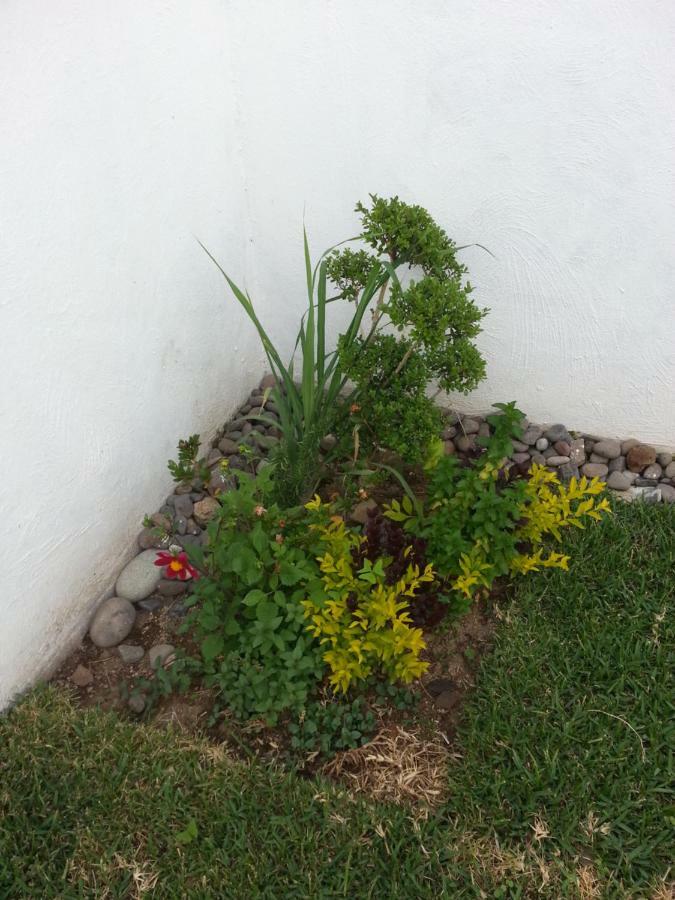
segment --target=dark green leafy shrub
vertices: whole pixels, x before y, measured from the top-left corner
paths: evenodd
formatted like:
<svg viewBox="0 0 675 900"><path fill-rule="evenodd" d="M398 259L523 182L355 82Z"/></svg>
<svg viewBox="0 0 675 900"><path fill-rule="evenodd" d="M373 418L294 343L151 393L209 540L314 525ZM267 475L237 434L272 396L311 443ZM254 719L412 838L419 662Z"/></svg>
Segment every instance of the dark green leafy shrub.
<svg viewBox="0 0 675 900"><path fill-rule="evenodd" d="M302 524L304 512L300 508L284 510L273 504L264 506L269 489L268 475L262 473L256 480L244 473L238 473L239 487L219 496L221 507L208 527L208 545L206 549L190 547L190 555L202 573L187 604L195 606L186 625L199 641L206 684L217 688L226 704L241 718L260 716L273 723L282 711L301 708L310 693L322 676L324 670L318 645L306 629L301 603L313 583L319 583L319 572L311 542L312 536Z"/></svg>

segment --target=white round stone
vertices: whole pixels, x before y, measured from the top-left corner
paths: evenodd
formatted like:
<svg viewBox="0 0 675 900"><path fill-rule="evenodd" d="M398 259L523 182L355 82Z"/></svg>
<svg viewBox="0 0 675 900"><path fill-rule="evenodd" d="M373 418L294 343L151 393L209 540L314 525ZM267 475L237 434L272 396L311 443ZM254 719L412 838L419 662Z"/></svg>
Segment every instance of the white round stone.
<svg viewBox="0 0 675 900"><path fill-rule="evenodd" d="M149 549L139 554L123 569L118 578L115 589L117 596L124 598L132 602L137 602L146 598L155 590L162 576L162 567L153 565L157 558L157 550Z"/></svg>
<svg viewBox="0 0 675 900"><path fill-rule="evenodd" d="M118 597L112 597L102 603L96 612L90 625L89 632L90 638L95 645L102 648L115 646L125 639L133 627L136 616L136 612L132 604L126 599Z"/></svg>

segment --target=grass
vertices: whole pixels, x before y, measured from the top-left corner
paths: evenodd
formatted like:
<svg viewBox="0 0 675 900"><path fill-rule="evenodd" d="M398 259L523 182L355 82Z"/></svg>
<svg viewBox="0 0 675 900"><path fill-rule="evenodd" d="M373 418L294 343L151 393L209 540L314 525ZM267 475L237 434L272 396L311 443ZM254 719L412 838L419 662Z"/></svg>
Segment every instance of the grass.
<svg viewBox="0 0 675 900"><path fill-rule="evenodd" d="M611 520L574 537L572 573L549 572L522 582L511 605L505 607L494 654L485 661L450 770L450 801L424 820L406 809L354 800L344 790L265 767L232 762L208 743L121 722L109 713L75 710L66 695L49 688L35 691L0 722L0 898L247 898L622 897L666 898L675 814L672 793L673 703L672 684L675 507L648 507L622 505Z"/></svg>

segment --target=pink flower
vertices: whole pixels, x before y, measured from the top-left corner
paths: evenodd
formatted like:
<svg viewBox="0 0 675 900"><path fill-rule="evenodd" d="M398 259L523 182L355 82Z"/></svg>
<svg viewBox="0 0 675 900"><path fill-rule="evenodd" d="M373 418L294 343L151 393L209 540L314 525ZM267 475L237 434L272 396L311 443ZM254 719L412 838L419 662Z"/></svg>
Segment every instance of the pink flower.
<svg viewBox="0 0 675 900"><path fill-rule="evenodd" d="M176 579L184 581L191 577L196 579L200 576L195 568L189 563L187 555L184 551L174 554L164 551L159 551L154 564L161 567L166 567L166 577L172 580Z"/></svg>

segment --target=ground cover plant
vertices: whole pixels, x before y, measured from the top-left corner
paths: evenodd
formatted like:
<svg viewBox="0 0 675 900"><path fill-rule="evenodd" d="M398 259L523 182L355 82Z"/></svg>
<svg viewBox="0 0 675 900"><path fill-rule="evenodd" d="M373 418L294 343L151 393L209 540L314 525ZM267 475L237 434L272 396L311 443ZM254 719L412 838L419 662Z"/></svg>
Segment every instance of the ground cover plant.
<svg viewBox="0 0 675 900"><path fill-rule="evenodd" d="M540 570L515 583L511 599L502 601L494 653L485 658L448 759L448 790L443 803L432 808L368 801L322 779L306 779L275 767L232 760L224 746L195 735L132 724L99 709L82 710L57 686L31 695L0 720L0 896L9 898L142 897L447 897L644 898L663 900L672 896L672 780L673 710L672 677L675 507L618 504L615 512L595 526L573 532L568 545L575 561L571 574L559 569Z"/></svg>

